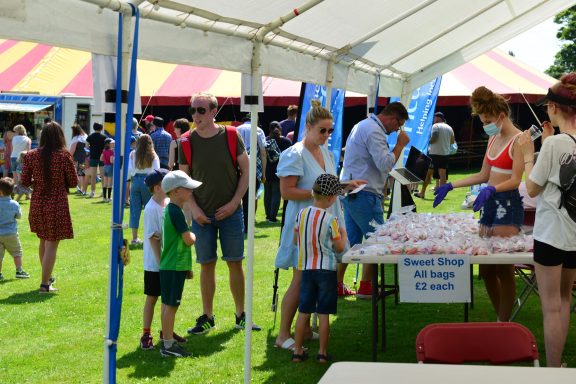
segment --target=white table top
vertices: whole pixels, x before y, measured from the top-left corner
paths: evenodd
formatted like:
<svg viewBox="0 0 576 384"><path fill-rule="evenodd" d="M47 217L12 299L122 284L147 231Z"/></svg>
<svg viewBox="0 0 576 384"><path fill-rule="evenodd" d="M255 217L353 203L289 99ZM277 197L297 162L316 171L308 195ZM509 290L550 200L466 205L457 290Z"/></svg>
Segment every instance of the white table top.
<svg viewBox="0 0 576 384"><path fill-rule="evenodd" d="M414 383L421 384L472 384L503 383L542 384L546 383L563 384L576 384L576 369L570 368L544 368L505 366L463 365L392 363L337 362L331 365L319 382L324 384L353 383L371 384L369 383L406 384Z"/></svg>
<svg viewBox="0 0 576 384"><path fill-rule="evenodd" d="M485 255L470 256L470 264L533 264L533 254L526 252L520 252L518 253L500 253ZM348 251L343 257L342 263L357 264L397 264L399 255L384 255L382 256L369 254L350 256ZM416 257L420 255L410 255ZM446 255L437 255L441 257Z"/></svg>

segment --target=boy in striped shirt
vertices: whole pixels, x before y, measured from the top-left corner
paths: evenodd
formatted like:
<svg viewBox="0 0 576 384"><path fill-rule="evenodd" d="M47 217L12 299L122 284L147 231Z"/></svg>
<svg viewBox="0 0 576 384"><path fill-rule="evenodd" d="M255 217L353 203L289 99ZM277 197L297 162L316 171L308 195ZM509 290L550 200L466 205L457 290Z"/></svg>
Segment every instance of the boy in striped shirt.
<svg viewBox="0 0 576 384"><path fill-rule="evenodd" d="M347 235L345 229L327 209L334 204L342 190L339 180L336 176L329 174L322 174L316 179L312 191L314 204L301 210L297 216L294 241L298 245L299 255L297 268L303 271L300 289L299 308L299 315L296 323L294 348L292 358L292 362L301 362L308 356L302 345L304 337L305 327L309 322L311 313L318 313L320 328L320 345L316 360L323 363L330 361L327 349L329 334L329 314L336 314L337 304L337 262L336 253L344 251L347 241Z"/></svg>

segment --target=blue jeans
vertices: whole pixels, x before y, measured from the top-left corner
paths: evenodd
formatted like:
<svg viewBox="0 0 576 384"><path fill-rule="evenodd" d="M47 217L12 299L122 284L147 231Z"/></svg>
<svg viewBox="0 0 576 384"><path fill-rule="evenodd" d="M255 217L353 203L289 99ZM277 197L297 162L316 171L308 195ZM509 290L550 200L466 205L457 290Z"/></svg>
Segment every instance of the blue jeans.
<svg viewBox="0 0 576 384"><path fill-rule="evenodd" d="M227 261L240 261L244 259L243 213L240 207L232 215L222 220L216 220L214 216L208 216L211 224L200 225L194 221L192 223L192 232L196 235L195 250L196 251L197 263L202 264L217 261L217 238L220 237L220 245L222 252L222 260Z"/></svg>
<svg viewBox="0 0 576 384"><path fill-rule="evenodd" d="M382 196L371 192L361 191L357 193L349 195L342 200L342 204L344 209L344 218L350 246L361 243L366 234L373 231L373 227L369 224L373 221L379 224L384 224L382 202Z"/></svg>
<svg viewBox="0 0 576 384"><path fill-rule="evenodd" d="M267 181L264 185L264 201L266 216L268 219L275 220L277 216L281 200L280 185L280 181Z"/></svg>
<svg viewBox="0 0 576 384"><path fill-rule="evenodd" d="M148 188L145 184L144 179L145 181L146 174L137 174L132 177L131 183L130 198L130 214L129 227L134 229L138 229L142 210L151 198L151 194Z"/></svg>

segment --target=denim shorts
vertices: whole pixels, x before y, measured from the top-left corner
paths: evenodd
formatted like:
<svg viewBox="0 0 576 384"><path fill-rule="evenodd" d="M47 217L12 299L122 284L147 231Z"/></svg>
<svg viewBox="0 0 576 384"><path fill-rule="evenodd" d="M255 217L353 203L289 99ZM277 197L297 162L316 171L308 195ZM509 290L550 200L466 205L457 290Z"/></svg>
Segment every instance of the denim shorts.
<svg viewBox="0 0 576 384"><path fill-rule="evenodd" d="M299 306L299 312L309 314L315 312L319 314L336 314L337 308L337 275L336 271L324 270L304 270L302 274L300 289Z"/></svg>
<svg viewBox="0 0 576 384"><path fill-rule="evenodd" d="M516 188L515 190L502 192L497 192L488 200L487 200L482 209L480 219L480 224L490 228L497 226L515 226L521 229L524 219L524 210L522 200L518 190Z"/></svg>
<svg viewBox="0 0 576 384"><path fill-rule="evenodd" d="M222 255L222 260L227 261L240 261L244 259L244 245L243 216L242 207L240 207L232 215L222 220L216 220L214 216L209 216L210 224L200 225L194 221L192 223L192 231L196 236L196 241L194 245L196 253L196 259L197 263L202 264L217 261L217 239L219 236Z"/></svg>
<svg viewBox="0 0 576 384"><path fill-rule="evenodd" d="M17 158L11 157L10 160L10 169L13 174L17 172L20 173L22 173L22 164L17 162Z"/></svg>
<svg viewBox="0 0 576 384"><path fill-rule="evenodd" d="M104 169L103 167L104 172L104 176L107 177L112 177L113 175L113 165L104 165Z"/></svg>
<svg viewBox="0 0 576 384"><path fill-rule="evenodd" d="M374 230L370 223L373 221L379 224L384 224L382 202L382 196L371 192L361 191L355 194L349 195L342 200L342 204L344 209L344 219L350 245L352 246L361 243L366 234Z"/></svg>

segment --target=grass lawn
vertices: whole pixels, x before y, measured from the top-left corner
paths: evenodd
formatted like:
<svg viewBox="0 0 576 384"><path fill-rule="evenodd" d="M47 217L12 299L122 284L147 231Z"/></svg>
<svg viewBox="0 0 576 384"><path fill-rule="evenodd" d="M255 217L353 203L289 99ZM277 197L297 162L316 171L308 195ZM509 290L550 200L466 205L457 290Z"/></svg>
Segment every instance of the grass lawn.
<svg viewBox="0 0 576 384"><path fill-rule="evenodd" d="M0 383L96 383L102 381L103 345L107 292L111 208L109 204L69 195L76 239L61 242L54 273L60 293L53 295L38 295L40 271L37 255L38 239L27 229L28 202L22 202L24 217L20 224L20 234L24 249L24 267L33 277L28 280L15 280L12 257L5 255L3 270L6 279L0 283L0 337L3 347L0 351ZM228 273L224 263L218 263L215 308L217 330L205 336L189 336L186 348L195 355L189 359L162 358L158 350L144 351L139 349L142 321L143 293L142 250L132 250L132 263L125 270L121 328L118 342L117 375L119 383L169 382L174 383L238 383L243 381L244 332L234 330L234 307L228 284ZM254 321L263 327L263 332L253 332L252 379L254 383L313 383L318 381L328 367L311 360L299 365L290 362L290 353L273 347L276 332L271 305L273 278L273 264L279 236L279 224L264 223L264 209L259 207L256 228L254 288ZM379 355L380 361L415 362L415 335L428 323L463 321L463 306L459 304L393 304L393 300L388 299L388 349ZM330 350L337 361L370 361L370 302L348 298L339 301L338 314L332 318ZM199 282L199 267L194 265L195 278L186 284L182 305L176 316L176 331L183 336L201 313ZM539 299L533 295L516 320L532 330L538 340L542 363L545 363ZM475 279L475 307L470 313L470 321L494 321L496 317L491 308L481 281ZM450 193L437 212L458 211L466 190L461 188ZM573 322L564 359L570 367L576 365L576 326ZM419 213L432 211L432 191L427 191L427 200L416 199ZM288 285L291 271L280 271L280 299ZM158 341L160 322L158 309L153 322L154 342ZM345 282L352 286L356 266L350 266ZM310 353L314 356L319 342L309 342ZM465 175L454 172L451 177L457 180Z"/></svg>

